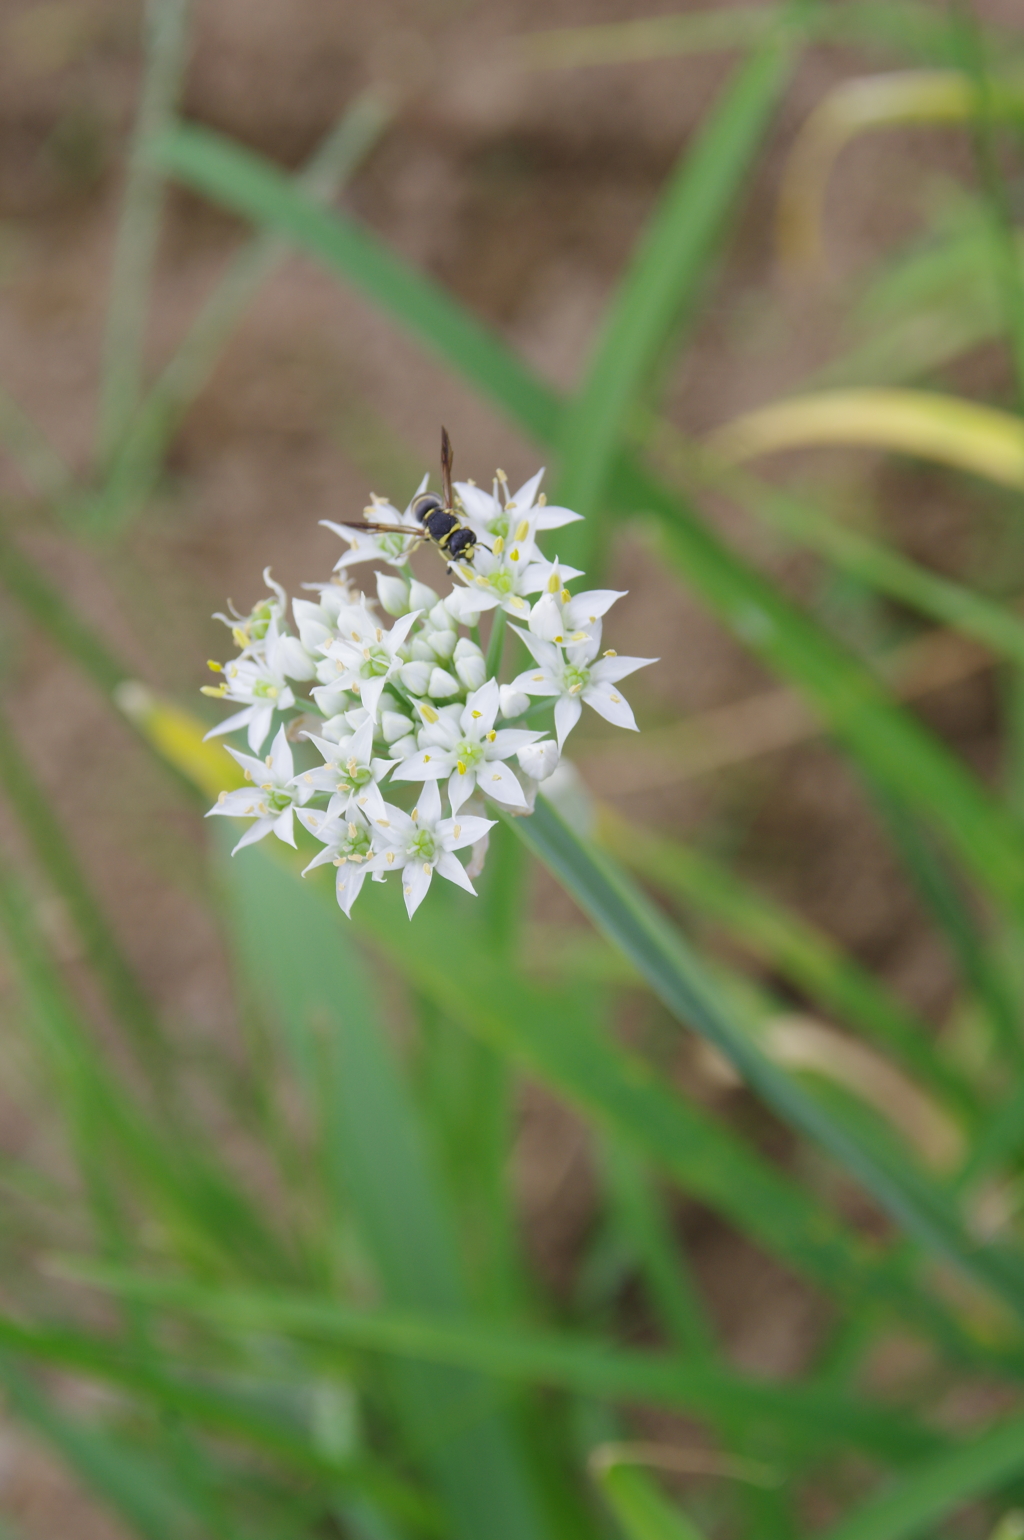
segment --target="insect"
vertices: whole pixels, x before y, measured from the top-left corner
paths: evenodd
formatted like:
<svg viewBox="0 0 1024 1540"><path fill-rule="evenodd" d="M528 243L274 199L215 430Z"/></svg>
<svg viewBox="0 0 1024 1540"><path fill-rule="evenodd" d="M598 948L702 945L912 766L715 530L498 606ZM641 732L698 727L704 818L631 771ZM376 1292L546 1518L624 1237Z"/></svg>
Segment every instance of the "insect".
<svg viewBox="0 0 1024 1540"><path fill-rule="evenodd" d="M341 521L345 526L371 533L397 533L411 539L430 541L448 561L471 561L474 549L480 543L474 531L463 523L455 512L451 478L453 454L448 431L442 426L441 437L441 470L442 494L422 492L411 503L411 511L423 527L421 531L402 525L379 523L371 521Z"/></svg>

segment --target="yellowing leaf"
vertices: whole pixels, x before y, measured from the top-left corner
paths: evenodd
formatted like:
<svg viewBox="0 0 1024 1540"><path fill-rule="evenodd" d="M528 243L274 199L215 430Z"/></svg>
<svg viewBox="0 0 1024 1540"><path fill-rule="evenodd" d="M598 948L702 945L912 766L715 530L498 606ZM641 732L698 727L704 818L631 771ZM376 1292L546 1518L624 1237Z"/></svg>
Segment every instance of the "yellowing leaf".
<svg viewBox="0 0 1024 1540"><path fill-rule="evenodd" d="M726 462L743 461L760 454L819 445L855 445L895 451L951 465L1008 486L1024 488L1024 425L1019 418L1000 410L957 398L921 391L865 388L822 393L780 401L742 416L709 435L704 445L713 457Z"/></svg>

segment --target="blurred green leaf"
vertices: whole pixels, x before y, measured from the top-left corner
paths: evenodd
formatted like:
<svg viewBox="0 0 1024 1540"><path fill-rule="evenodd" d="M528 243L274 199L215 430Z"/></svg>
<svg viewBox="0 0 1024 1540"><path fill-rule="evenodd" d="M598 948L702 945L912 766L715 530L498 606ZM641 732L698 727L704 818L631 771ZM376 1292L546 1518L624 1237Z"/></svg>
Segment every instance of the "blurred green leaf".
<svg viewBox="0 0 1024 1540"><path fill-rule="evenodd" d="M627 1540L703 1540L701 1533L680 1509L670 1504L658 1489L648 1472L634 1464L611 1460L605 1462L591 1459L592 1468L598 1483Z"/></svg>
<svg viewBox="0 0 1024 1540"><path fill-rule="evenodd" d="M107 1503L146 1540L182 1540L199 1534L180 1492L169 1483L166 1474L145 1457L111 1434L64 1414L49 1397L45 1396L7 1353L0 1353L0 1380L14 1413L49 1443L57 1451L87 1488Z"/></svg>
<svg viewBox="0 0 1024 1540"><path fill-rule="evenodd" d="M905 1540L928 1531L963 1503L992 1491L1018 1477L1024 1467L1024 1419L1017 1417L996 1427L939 1458L929 1460L918 1470L872 1499L827 1532L826 1540Z"/></svg>
<svg viewBox="0 0 1024 1540"><path fill-rule="evenodd" d="M332 1344L460 1367L520 1382L536 1382L569 1389L588 1396L660 1405L777 1431L805 1446L846 1440L889 1461L935 1449L945 1441L904 1413L807 1385L776 1384L716 1366L700 1365L648 1352L617 1348L601 1340L444 1316L357 1309L295 1292L240 1292L166 1280L66 1260L64 1266L69 1275L148 1305L199 1317L231 1333L272 1332L312 1343Z"/></svg>
<svg viewBox="0 0 1024 1540"><path fill-rule="evenodd" d="M712 977L651 902L602 856L580 839L542 797L533 815L515 822L524 841L566 888L586 915L629 957L674 1017L702 1035L731 1062L746 1083L786 1122L831 1154L911 1237L956 1264L967 1275L1002 1299L1017 1315L1024 1315L1024 1259L1015 1252L977 1244L942 1191L910 1163L896 1164L881 1147L870 1145L815 1102L792 1078L767 1060L728 1002L722 1000Z"/></svg>
<svg viewBox="0 0 1024 1540"><path fill-rule="evenodd" d="M458 1316L467 1309L467 1290L459 1268L456 1232L408 1092L385 1039L369 971L321 896L259 850L249 862L225 860L221 868L234 913L236 943L249 981L285 1025L289 1046L312 1107L317 1109L321 1140L337 1205L350 1207L384 1293L393 1304ZM409 1439L419 1459L430 1469L451 1514L454 1532L474 1540L482 1533L514 1540L535 1540L547 1530L509 1424L495 1405L495 1390L471 1376L404 1365L397 1387Z"/></svg>
<svg viewBox="0 0 1024 1540"><path fill-rule="evenodd" d="M782 29L742 65L702 124L694 144L684 149L612 299L607 303L581 384L565 411L560 433L561 463L554 502L572 507L588 520L560 532L559 553L567 561L587 568L598 537L612 466L621 448L630 412L651 388L652 376L665 359L669 340L692 314L725 221L747 179L750 166L762 146L768 122L789 77L794 44ZM789 14L795 16L805 8L796 6Z"/></svg>

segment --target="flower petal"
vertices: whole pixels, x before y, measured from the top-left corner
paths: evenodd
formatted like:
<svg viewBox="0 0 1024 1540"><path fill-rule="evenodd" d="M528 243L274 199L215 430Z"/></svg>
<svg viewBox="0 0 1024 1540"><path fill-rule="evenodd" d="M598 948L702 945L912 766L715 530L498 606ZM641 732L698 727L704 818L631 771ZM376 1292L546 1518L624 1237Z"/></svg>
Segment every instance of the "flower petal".
<svg viewBox="0 0 1024 1540"><path fill-rule="evenodd" d="M269 834L274 826L275 820L271 818L260 818L246 830L230 854L234 855L243 848L259 841Z"/></svg>
<svg viewBox="0 0 1024 1540"><path fill-rule="evenodd" d="M476 897L476 891L464 867L453 854L442 852L435 861L435 869L439 875L455 883Z"/></svg>
<svg viewBox="0 0 1024 1540"><path fill-rule="evenodd" d="M247 735L250 748L255 753L259 753L271 729L274 708L272 704L264 706L254 705L249 722Z"/></svg>
<svg viewBox="0 0 1024 1540"><path fill-rule="evenodd" d="M460 718L460 723L463 733L481 736L492 730L497 714L499 703L499 688L496 680L490 678L480 688L469 695Z"/></svg>
<svg viewBox="0 0 1024 1540"><path fill-rule="evenodd" d="M418 823L421 828L432 828L441 816L441 803L440 792L436 780L428 780L424 784L417 803Z"/></svg>
<svg viewBox="0 0 1024 1540"><path fill-rule="evenodd" d="M489 761L481 770L477 777L480 788L485 794L504 804L517 807L526 807L526 801L520 783L514 773L502 761Z"/></svg>
<svg viewBox="0 0 1024 1540"><path fill-rule="evenodd" d="M337 869L336 886L336 895L339 906L346 917L350 917L351 908L357 897L368 873L368 867L364 864L347 862Z"/></svg>
<svg viewBox="0 0 1024 1540"><path fill-rule="evenodd" d="M284 786L294 776L294 766L292 750L288 742L284 726L282 725L275 736L270 753L271 762L269 768L278 785Z"/></svg>
<svg viewBox="0 0 1024 1540"><path fill-rule="evenodd" d="M523 672L512 681L511 689L529 695L548 696L561 694L561 686L543 666L535 666Z"/></svg>
<svg viewBox="0 0 1024 1540"><path fill-rule="evenodd" d="M561 655L557 647L552 643L532 634L517 625L511 628L521 637L530 653L541 667L555 671L560 670L561 662Z"/></svg>
<svg viewBox="0 0 1024 1540"><path fill-rule="evenodd" d="M251 721L253 713L258 709L254 706L248 706L235 713L207 732L204 736L204 742L212 738L226 734L247 725Z"/></svg>
<svg viewBox="0 0 1024 1540"><path fill-rule="evenodd" d="M403 890L408 914L411 919L428 891L433 871L432 867L429 863L410 862L403 869Z"/></svg>
<svg viewBox="0 0 1024 1540"><path fill-rule="evenodd" d="M485 745L485 756L488 760L495 759L506 759L522 748L544 736L543 730L503 729L497 731L494 741Z"/></svg>
<svg viewBox="0 0 1024 1540"><path fill-rule="evenodd" d="M392 781L424 781L438 778L448 774L452 767L452 755L445 749L432 746L417 753L402 761L392 774Z"/></svg>
<svg viewBox="0 0 1024 1540"><path fill-rule="evenodd" d="M273 821L273 831L278 839L295 847L295 842L293 826L293 807L287 807Z"/></svg>
<svg viewBox="0 0 1024 1540"><path fill-rule="evenodd" d="M631 708L619 691L617 685L607 682L592 681L582 691L582 699L604 718L614 725L633 730L638 731Z"/></svg>
<svg viewBox="0 0 1024 1540"><path fill-rule="evenodd" d="M475 770L470 770L465 773L460 773L456 767L452 772L448 782L448 795L453 814L457 814L459 810L472 794L477 784L477 775Z"/></svg>
<svg viewBox="0 0 1024 1540"><path fill-rule="evenodd" d="M591 681L597 683L613 683L626 677L640 668L656 663L661 660L654 658L645 658L613 655L604 657L592 666L590 673Z"/></svg>
<svg viewBox="0 0 1024 1540"><path fill-rule="evenodd" d="M560 752L569 733L578 722L582 713L582 704L578 696L562 696L555 705L554 717L558 747Z"/></svg>
<svg viewBox="0 0 1024 1540"><path fill-rule="evenodd" d="M485 835L490 828L495 826L496 820L491 820L473 815L468 815L460 819L455 817L442 820L436 825L436 836L446 850L454 851L476 843Z"/></svg>

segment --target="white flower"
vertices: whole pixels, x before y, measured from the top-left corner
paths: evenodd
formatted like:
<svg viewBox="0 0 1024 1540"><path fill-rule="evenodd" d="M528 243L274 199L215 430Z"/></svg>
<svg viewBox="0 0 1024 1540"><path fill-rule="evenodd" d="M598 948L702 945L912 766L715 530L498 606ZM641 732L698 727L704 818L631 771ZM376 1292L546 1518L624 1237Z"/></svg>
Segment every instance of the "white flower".
<svg viewBox="0 0 1024 1540"><path fill-rule="evenodd" d="M377 571L376 576L378 598L382 608L389 614L397 618L409 611L409 585L403 577L384 573Z"/></svg>
<svg viewBox="0 0 1024 1540"><path fill-rule="evenodd" d="M557 696L554 715L558 746L560 751L566 737L579 720L584 701L615 726L638 730L630 707L616 687L618 681L640 668L659 661L651 658L621 657L610 651L595 663L600 646L602 624L598 621L588 639L562 649L518 627L514 627L535 659L535 665L521 673L512 683L513 690L522 690L526 695Z"/></svg>
<svg viewBox="0 0 1024 1540"><path fill-rule="evenodd" d="M372 719L376 717L379 700L386 684L401 668L403 661L401 653L409 633L420 612L414 610L398 620L389 631L382 628L364 605L347 607L339 617L336 638L325 651L337 666L337 676L333 682L334 688L350 690L358 694L362 705Z"/></svg>
<svg viewBox="0 0 1024 1540"><path fill-rule="evenodd" d="M499 698L497 682L491 679L468 697L465 708L449 707L437 711L422 701L418 706L426 726L419 732L419 752L404 760L393 774L393 780L433 780L448 775L448 796L455 814L477 786L497 801L516 807L526 806L520 782L503 761L543 735L539 732L512 729L494 730Z"/></svg>
<svg viewBox="0 0 1024 1540"><path fill-rule="evenodd" d="M257 821L245 832L232 852L259 841L272 831L281 840L294 846L293 813L295 807L309 800L313 789L297 788L293 785L294 769L292 753L284 729L280 727L265 761L255 758L228 747L228 751L242 768L254 787L221 792L218 801L206 816L218 815L253 818Z"/></svg>
<svg viewBox="0 0 1024 1540"><path fill-rule="evenodd" d="M320 520L321 524L336 533L349 544L349 550L336 562L334 570L338 572L363 561L383 560L396 567L405 566L412 548L412 536L422 533L422 526L412 512L412 501L401 514L388 500L371 494L371 505L362 510L367 521L401 525L410 529L410 539L395 533L377 534L361 531L326 520ZM413 498L425 490L430 476L425 474Z"/></svg>
<svg viewBox="0 0 1024 1540"><path fill-rule="evenodd" d="M324 812L308 808L297 811L300 823L326 847L305 868L303 874L320 865L331 863L337 868L336 893L338 904L347 917L369 871L369 863L374 853L370 827L361 813L355 810L348 814Z"/></svg>
<svg viewBox="0 0 1024 1540"><path fill-rule="evenodd" d="M536 782L542 782L552 775L557 768L560 760L559 747L553 739L548 738L525 746L517 752L517 760L523 772Z"/></svg>
<svg viewBox="0 0 1024 1540"><path fill-rule="evenodd" d="M444 604L453 617L465 624L471 624L468 616L499 607L522 621L529 619L530 607L527 597L544 589L550 578L551 565L542 558L536 547L536 513L524 515L514 526L508 538L496 536L490 551L479 545L475 550L472 568L461 564L453 570L465 587L453 589ZM582 575L577 569L562 566L561 572L562 581Z"/></svg>
<svg viewBox="0 0 1024 1540"><path fill-rule="evenodd" d="M283 587L272 579L270 566L263 571L264 581L274 592L258 602L246 617L237 612L229 600L230 616L217 611L213 617L220 620L230 629L236 645L243 653L262 644L272 622L283 623L287 610L287 596Z"/></svg>
<svg viewBox="0 0 1024 1540"><path fill-rule="evenodd" d="M499 686L499 711L501 716L506 719L515 718L523 714L530 705L530 698L523 691L516 689L511 685L503 684Z"/></svg>
<svg viewBox="0 0 1024 1540"><path fill-rule="evenodd" d="M318 656L326 645L333 639L339 616L343 610L351 606L356 600L347 583L332 581L318 587L318 598L317 602L295 599L292 605L293 612L300 639L307 652L314 657Z"/></svg>
<svg viewBox="0 0 1024 1540"><path fill-rule="evenodd" d="M382 846L369 864L371 872L385 874L393 870L401 870L407 912L411 918L427 893L434 871L475 895L471 880L453 852L480 840L494 822L469 815L457 822L456 817L441 819L441 798L435 781L430 780L423 786L417 806L411 815L386 804L386 822L378 822L374 832L375 843Z"/></svg>
<svg viewBox="0 0 1024 1540"><path fill-rule="evenodd" d="M462 685L468 690L472 691L481 688L486 679L486 668L484 655L479 646L470 639L464 637L457 641L453 653L455 671Z"/></svg>
<svg viewBox="0 0 1024 1540"><path fill-rule="evenodd" d="M625 596L625 591L603 590L590 590L571 596L565 585L567 571L560 568L557 559L551 566L541 598L534 604L528 623L530 631L544 640L560 645L582 641L592 633L594 625L603 617L618 598Z"/></svg>
<svg viewBox="0 0 1024 1540"><path fill-rule="evenodd" d="M219 698L244 704L244 709L235 713L205 735L206 740L247 726L249 746L255 754L260 751L270 731L274 710L285 711L295 706L295 696L287 682L286 670L294 664L289 643L296 643L296 639L281 635L275 616L270 622L258 652L251 656L243 655L223 666L224 682L216 687L204 687L204 692Z"/></svg>
<svg viewBox="0 0 1024 1540"><path fill-rule="evenodd" d="M471 482L455 482L455 488L464 509L466 521L483 540L490 544L493 537L507 538L516 520L533 513L535 530L553 529L580 520L582 516L562 507L547 506L545 495L537 492L545 471L543 467L510 498L505 474L499 471L493 485L493 493L488 493Z"/></svg>
<svg viewBox="0 0 1024 1540"><path fill-rule="evenodd" d="M374 723L368 716L355 732L334 742L307 732L306 738L316 746L326 762L322 767L299 773L292 783L306 790L305 802L315 792L329 792L331 796L327 812L351 814L352 809L358 809L371 818L382 816L383 802L378 783L394 765L395 761L372 757Z"/></svg>

